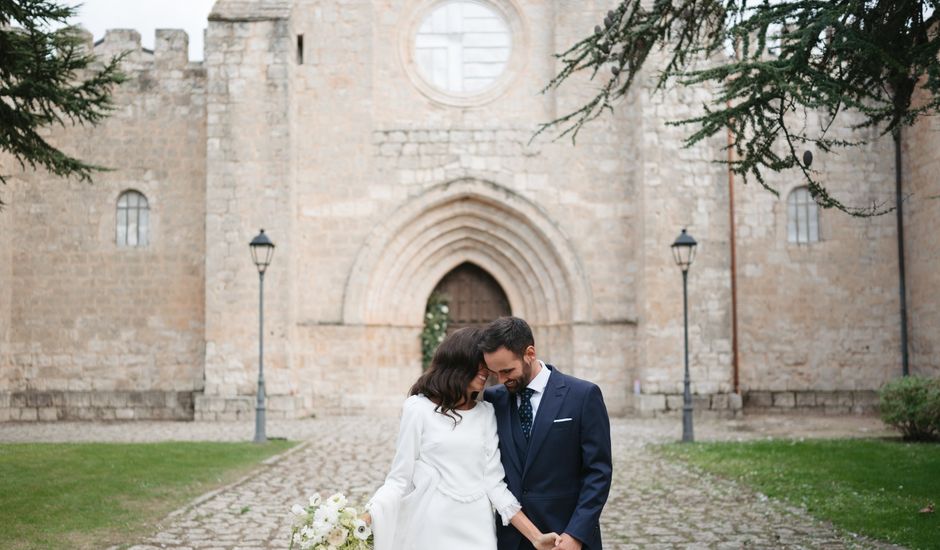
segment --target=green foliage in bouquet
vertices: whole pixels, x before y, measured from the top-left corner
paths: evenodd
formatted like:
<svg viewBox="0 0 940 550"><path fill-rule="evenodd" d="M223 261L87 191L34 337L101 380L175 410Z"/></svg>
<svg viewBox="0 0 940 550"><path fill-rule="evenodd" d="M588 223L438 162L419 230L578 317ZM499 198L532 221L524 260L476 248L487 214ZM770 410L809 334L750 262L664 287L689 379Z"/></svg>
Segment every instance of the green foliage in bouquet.
<svg viewBox="0 0 940 550"><path fill-rule="evenodd" d="M439 293L432 293L427 305L424 321L424 327L420 336L422 351L422 365L424 371L430 366L432 357L438 346L443 340L446 334L449 320L449 310L447 297Z"/></svg>
<svg viewBox="0 0 940 550"><path fill-rule="evenodd" d="M360 511L353 507L347 506L347 499L343 494L337 493L322 501L317 493L310 497L306 507L296 504L292 507L293 521L289 550L296 548L303 550L371 550L375 547L371 528L360 517Z"/></svg>
<svg viewBox="0 0 940 550"><path fill-rule="evenodd" d="M901 431L905 440L916 441L940 440L940 379L911 376L896 379L887 383L880 391L880 411L882 419L885 423Z"/></svg>

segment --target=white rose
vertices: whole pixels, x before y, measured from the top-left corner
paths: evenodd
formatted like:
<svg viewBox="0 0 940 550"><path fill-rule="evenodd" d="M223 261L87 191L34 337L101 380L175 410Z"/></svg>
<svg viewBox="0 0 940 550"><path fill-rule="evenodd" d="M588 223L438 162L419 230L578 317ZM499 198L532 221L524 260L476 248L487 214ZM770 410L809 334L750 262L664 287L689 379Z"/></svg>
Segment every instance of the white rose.
<svg viewBox="0 0 940 550"><path fill-rule="evenodd" d="M441 312L446 314L449 313L449 308L447 305L443 305L441 308Z"/></svg>
<svg viewBox="0 0 940 550"><path fill-rule="evenodd" d="M324 505L318 508L314 514L314 521L316 522L334 525L337 523L339 514L338 509L332 506Z"/></svg>
<svg viewBox="0 0 940 550"><path fill-rule="evenodd" d="M329 497L328 502L333 505L338 509L343 507L346 505L347 501L346 497L341 493L335 493Z"/></svg>
<svg viewBox="0 0 940 550"><path fill-rule="evenodd" d="M349 532L345 529L339 528L335 528L328 534L327 539L327 543L331 546L336 547L341 545L346 539Z"/></svg>

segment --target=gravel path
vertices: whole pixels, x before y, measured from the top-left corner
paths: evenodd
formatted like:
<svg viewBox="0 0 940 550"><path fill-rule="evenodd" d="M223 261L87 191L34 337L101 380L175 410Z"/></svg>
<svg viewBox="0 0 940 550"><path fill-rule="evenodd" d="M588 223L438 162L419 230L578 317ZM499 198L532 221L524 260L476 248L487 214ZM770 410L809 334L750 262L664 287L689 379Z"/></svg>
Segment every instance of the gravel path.
<svg viewBox="0 0 940 550"><path fill-rule="evenodd" d="M802 512L726 481L662 459L649 445L679 439L682 425L678 418L612 420L615 478L602 521L606 549L741 548L886 548L889 546L844 534ZM316 490L325 496L335 491L344 492L353 503L363 504L383 479L392 457L398 419L333 418L270 422L267 434L304 441L300 446L270 460L246 478L200 498L162 520L156 532L143 535L131 550L179 549L282 549L287 547L288 509ZM253 423L139 422L100 424L0 424L0 442L25 441L76 441L251 440ZM699 440L741 440L768 437L824 437L881 435L884 431L877 419L853 417L751 416L737 420L696 419L696 435Z"/></svg>

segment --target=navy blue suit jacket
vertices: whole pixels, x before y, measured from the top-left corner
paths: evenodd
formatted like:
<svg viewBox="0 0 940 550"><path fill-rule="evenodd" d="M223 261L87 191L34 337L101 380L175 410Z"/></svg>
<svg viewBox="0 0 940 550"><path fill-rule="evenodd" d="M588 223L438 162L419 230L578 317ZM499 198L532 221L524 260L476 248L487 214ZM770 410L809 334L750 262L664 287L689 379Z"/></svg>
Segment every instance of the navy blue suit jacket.
<svg viewBox="0 0 940 550"><path fill-rule="evenodd" d="M522 432L517 410L516 397L501 385L486 389L484 398L494 405L500 443L501 460L505 470L508 487L522 505L523 511L542 532L568 533L582 542L584 550L602 550L599 519L611 485L612 463L609 419L600 389L595 384L563 374L548 364L552 372L537 410L531 436L527 442ZM532 545L512 526L504 527L497 521L498 550L532 549Z"/></svg>

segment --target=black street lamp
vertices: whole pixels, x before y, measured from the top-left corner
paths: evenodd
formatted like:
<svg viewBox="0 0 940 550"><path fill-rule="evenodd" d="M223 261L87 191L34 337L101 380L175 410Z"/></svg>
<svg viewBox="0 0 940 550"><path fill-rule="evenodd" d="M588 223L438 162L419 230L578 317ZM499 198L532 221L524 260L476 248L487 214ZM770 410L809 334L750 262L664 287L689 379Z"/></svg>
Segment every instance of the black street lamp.
<svg viewBox="0 0 940 550"><path fill-rule="evenodd" d="M257 395L256 417L254 443L266 443L265 424L265 390L263 370L263 284L265 271L271 262L275 246L261 228L259 234L250 241L250 247L252 258L259 272L259 369Z"/></svg>
<svg viewBox="0 0 940 550"><path fill-rule="evenodd" d="M687 276L690 267L694 259L697 243L691 235L687 234L686 229L682 229L680 234L671 246L676 264L681 268L683 279L684 338L685 347L684 358L685 365L684 374L683 419L683 429L682 442L690 442L694 441L692 419L693 407L691 397L690 386L689 363L688 325Z"/></svg>

